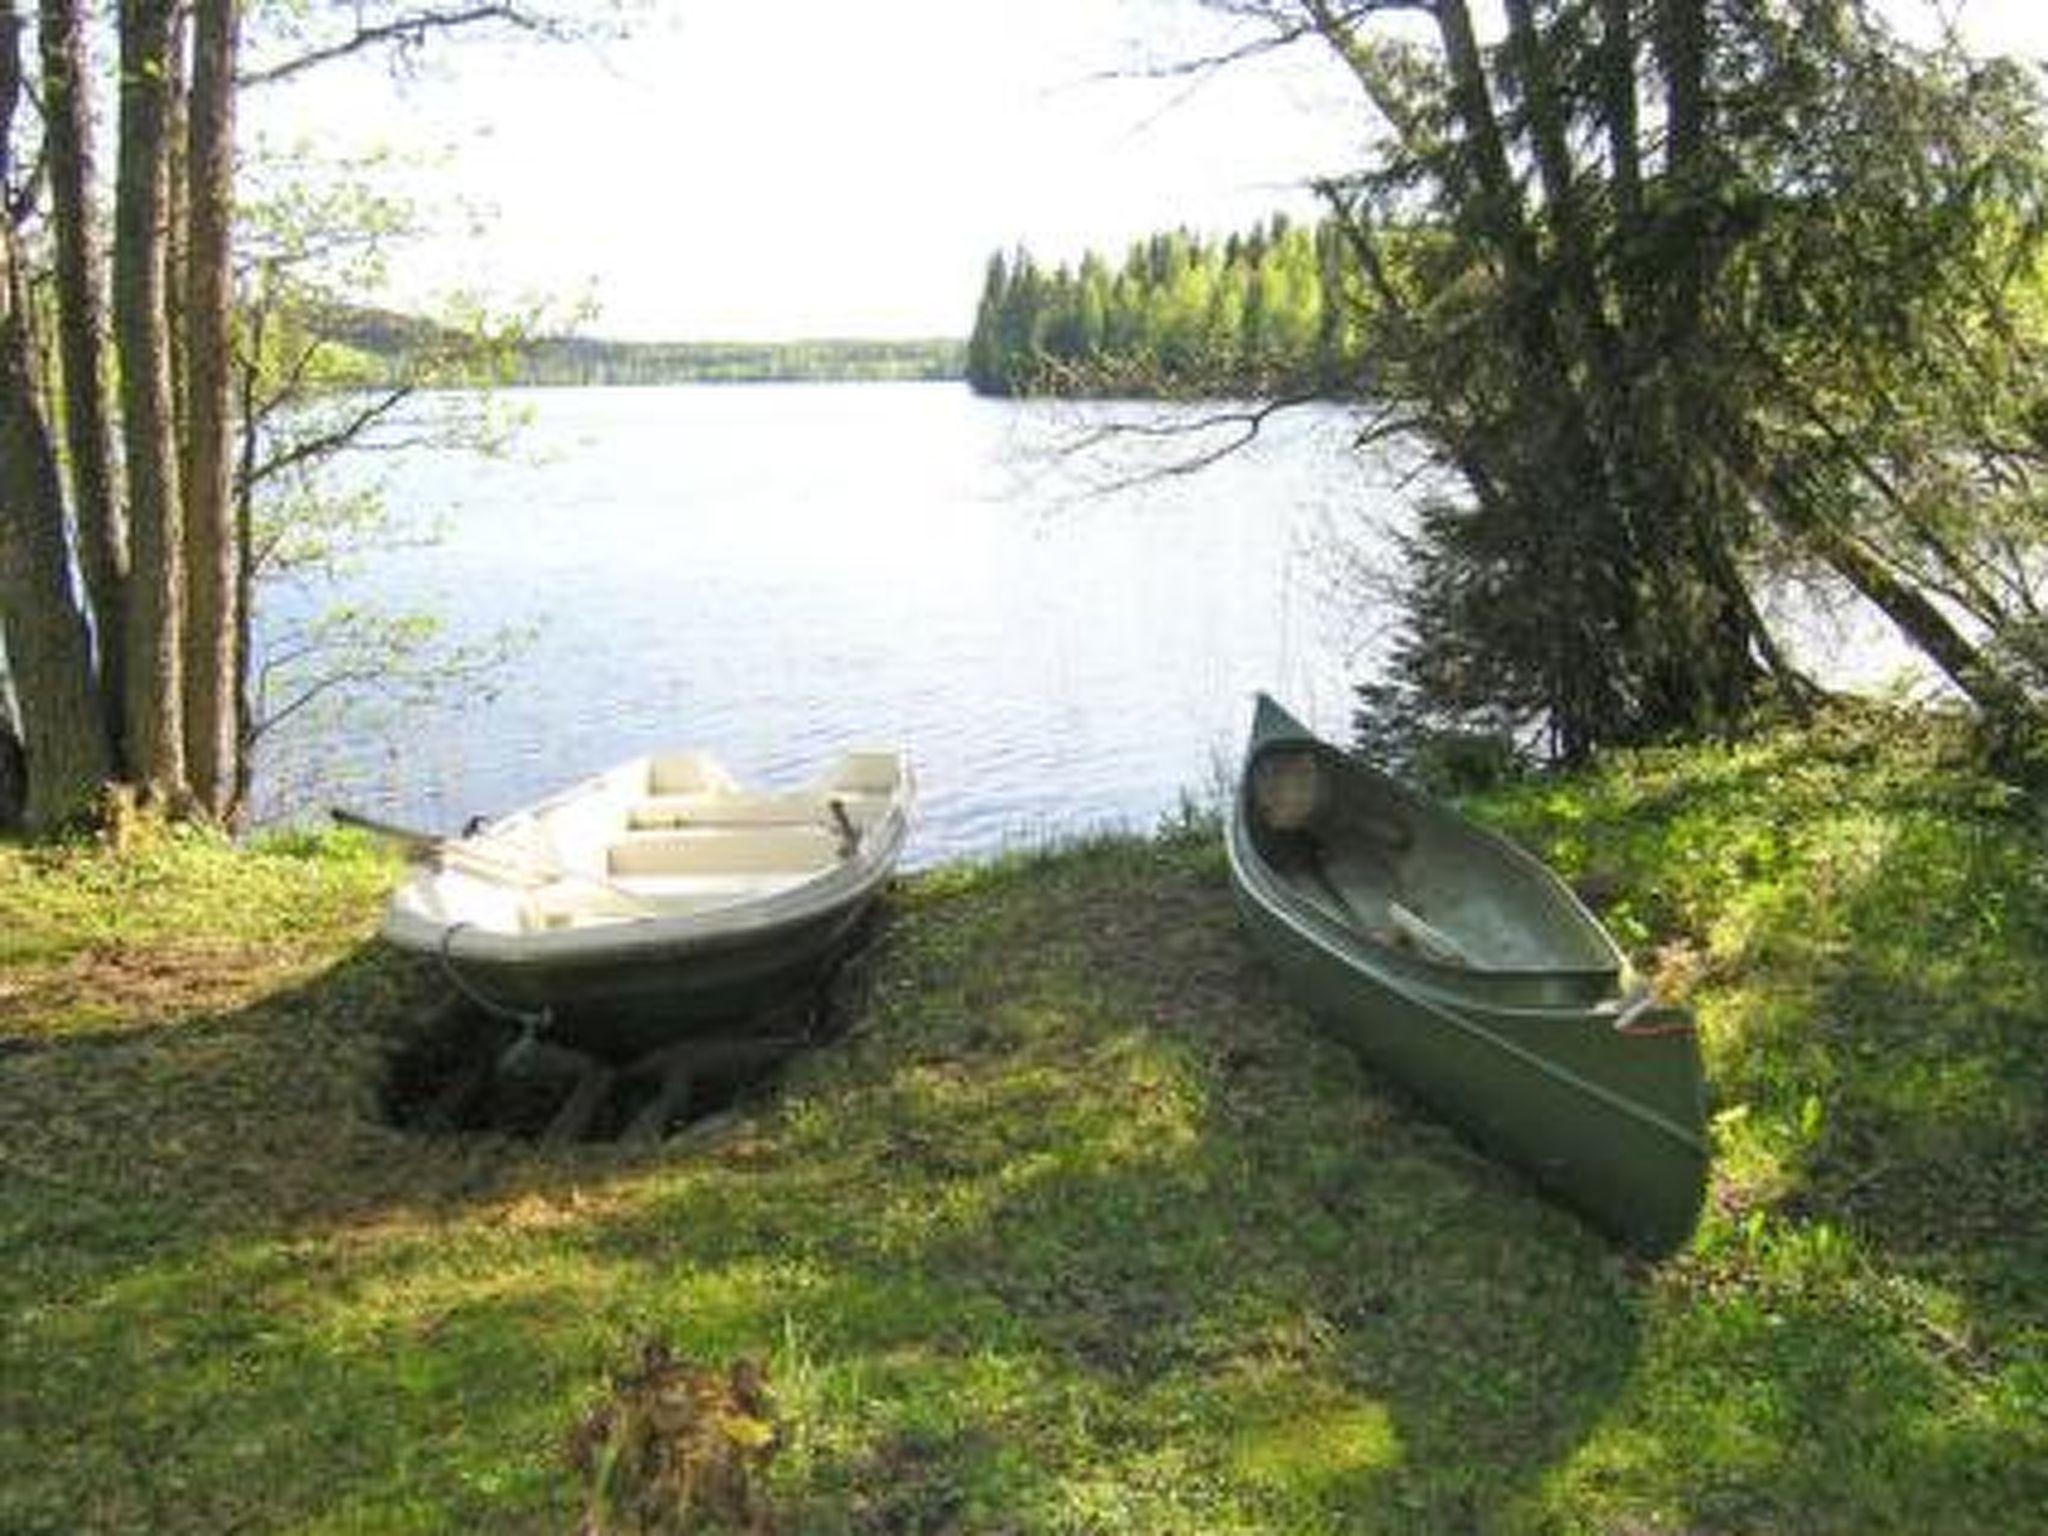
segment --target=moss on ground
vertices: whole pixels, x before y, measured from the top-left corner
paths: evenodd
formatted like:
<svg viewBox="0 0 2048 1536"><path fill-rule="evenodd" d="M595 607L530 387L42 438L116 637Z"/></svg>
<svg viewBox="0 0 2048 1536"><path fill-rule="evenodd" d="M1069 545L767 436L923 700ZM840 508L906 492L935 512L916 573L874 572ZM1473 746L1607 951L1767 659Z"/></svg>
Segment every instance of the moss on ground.
<svg viewBox="0 0 2048 1536"><path fill-rule="evenodd" d="M1943 754L1837 730L1729 750L1643 755L1497 797L1484 808L1594 890L1624 942L1699 1009L1719 1108L1714 1199L1695 1244L1661 1267L1638 1266L1405 1104L1299 1016L1239 941L1214 838L1115 841L919 875L894 897L855 1030L748 1105L736 1132L701 1147L541 1149L492 1137L416 1138L381 1122L376 1084L430 989L368 942L389 866L351 839L306 839L252 851L166 836L122 860L91 846L0 853L0 1530L567 1531L584 1510L569 1439L651 1341L709 1366L764 1361L778 1433L764 1488L784 1532L2001 1531L2048 1502L2048 1207L2041 1030L2048 1013L2048 867L2026 809Z"/></svg>

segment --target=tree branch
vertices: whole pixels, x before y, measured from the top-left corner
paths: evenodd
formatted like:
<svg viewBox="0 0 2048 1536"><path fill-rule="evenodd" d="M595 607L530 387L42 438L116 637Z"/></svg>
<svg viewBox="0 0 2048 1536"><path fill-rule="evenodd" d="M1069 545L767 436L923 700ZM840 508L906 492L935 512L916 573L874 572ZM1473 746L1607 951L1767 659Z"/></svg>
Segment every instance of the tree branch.
<svg viewBox="0 0 2048 1536"><path fill-rule="evenodd" d="M351 36L271 66L242 72L239 82L244 88L271 84L353 55L389 46L403 53L422 48L432 35L497 24L555 39L569 35L565 24L534 14L509 0L489 0L458 9L430 9L404 14L382 22L362 22Z"/></svg>
<svg viewBox="0 0 2048 1536"><path fill-rule="evenodd" d="M1120 475L1093 488L1097 494L1107 495L1164 480L1192 475L1219 462L1255 442L1267 421L1284 410L1320 403L1322 396L1312 393L1301 393L1272 399L1246 409L1207 412L1195 418L1146 421L1123 419L1102 422L1057 450L1062 458L1073 458L1110 442L1128 439L1193 442L1224 428L1233 433L1225 441L1138 471Z"/></svg>
<svg viewBox="0 0 2048 1536"><path fill-rule="evenodd" d="M249 483L252 487L298 464L327 456L353 444L360 435L386 417L415 393L412 385L394 387L380 398L369 403L332 429L304 440L251 469Z"/></svg>

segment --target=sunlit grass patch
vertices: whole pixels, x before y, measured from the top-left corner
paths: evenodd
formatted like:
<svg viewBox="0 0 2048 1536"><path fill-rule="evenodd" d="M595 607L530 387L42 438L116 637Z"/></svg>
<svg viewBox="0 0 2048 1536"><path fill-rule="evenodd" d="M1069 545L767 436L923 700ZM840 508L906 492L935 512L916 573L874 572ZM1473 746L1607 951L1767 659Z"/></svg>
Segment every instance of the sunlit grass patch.
<svg viewBox="0 0 2048 1536"><path fill-rule="evenodd" d="M46 1036L123 1029L210 1009L222 1009L267 992L332 955L338 934L366 939L375 922L375 899L392 881L392 863L367 839L347 834L277 837L238 849L207 830L143 823L119 849L92 839L27 848L0 842L0 1036Z"/></svg>
<svg viewBox="0 0 2048 1536"><path fill-rule="evenodd" d="M364 946L389 867L349 842L253 852L182 843L132 874L90 849L0 853L0 905L39 924L9 953L0 1060L0 1530L567 1531L584 1509L567 1438L651 1341L718 1372L742 1357L763 1363L781 1440L762 1477L784 1532L1996 1531L2048 1501L2039 1020L2048 1016L2040 843L2000 794L1932 754L1892 756L1853 733L1631 758L1487 806L1629 916L1632 950L1684 984L1701 1018L1717 1104L1715 1200L1692 1247L1647 1270L1408 1106L1296 1012L1239 940L1212 840L1109 840L921 874L892 897L867 1006L843 1041L798 1063L718 1141L641 1150L402 1135L378 1118L376 1074L419 996L416 976ZM124 991L104 954L184 954L168 996ZM79 1001L30 990L71 965L97 994Z"/></svg>
<svg viewBox="0 0 2048 1536"><path fill-rule="evenodd" d="M1622 756L1592 776L1499 806L1538 848L1583 848L1590 825L1614 828L1598 856L1615 900L1656 916L1638 935L1643 948L1687 944L1710 958L1689 975L1717 1102L1715 1186L1695 1249L1666 1272L1633 1389L1548 1488L1545 1503L1581 1529L1679 1510L1713 1530L2007 1530L2014 1509L2048 1507L2048 1402L2041 1365L2048 1352L2039 1280L2048 1272L2048 1170L2037 1155L2048 1110L2048 1067L2039 1048L2048 995L2048 859L2035 812L1979 773L1942 733L1888 718L1848 717L1738 748Z"/></svg>

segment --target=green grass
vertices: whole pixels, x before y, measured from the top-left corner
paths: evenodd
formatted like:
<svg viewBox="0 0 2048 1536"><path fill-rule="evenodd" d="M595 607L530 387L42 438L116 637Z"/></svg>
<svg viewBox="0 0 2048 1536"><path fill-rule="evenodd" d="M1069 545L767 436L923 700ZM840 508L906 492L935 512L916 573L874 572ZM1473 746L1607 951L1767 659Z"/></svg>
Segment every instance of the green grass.
<svg viewBox="0 0 2048 1536"><path fill-rule="evenodd" d="M857 1028L750 1106L738 1131L704 1148L549 1152L484 1137L425 1141L379 1123L374 1085L425 991L422 978L366 945L387 867L355 842L314 840L236 854L200 838L153 838L126 861L88 846L0 855L0 1531L568 1531L583 1507L564 1449L577 1422L653 1338L700 1362L765 1361L783 1437L766 1482L783 1532L2008 1531L2048 1504L2048 1168L2043 1168L2048 872L2032 822L1959 762L1848 731L1618 761L1583 779L1520 788L1484 808L1595 891L1626 945L1698 1008L1719 1108L1714 1196L1696 1243L1655 1269L1628 1260L1380 1086L1294 1010L1238 940L1213 839L1110 842L918 876L894 900Z"/></svg>

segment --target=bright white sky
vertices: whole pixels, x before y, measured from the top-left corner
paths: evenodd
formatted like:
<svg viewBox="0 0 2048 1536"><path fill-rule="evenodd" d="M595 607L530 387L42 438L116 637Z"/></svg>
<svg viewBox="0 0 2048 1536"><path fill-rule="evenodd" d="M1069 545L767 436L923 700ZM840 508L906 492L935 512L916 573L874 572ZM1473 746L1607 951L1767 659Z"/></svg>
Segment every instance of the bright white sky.
<svg viewBox="0 0 2048 1536"><path fill-rule="evenodd" d="M458 287L509 302L540 296L593 303L586 332L641 340L964 335L990 253L1020 243L1055 261L1180 224L1215 234L1246 226L1276 209L1308 214L1307 178L1354 163L1359 118L1329 62L1306 50L1228 69L1201 82L1137 78L1142 65L1201 54L1215 36L1191 0L785 0L770 6L723 0L651 0L628 41L604 46L446 49L447 67L395 87L381 67L329 69L301 84L245 97L245 128L276 138L311 131L331 150L387 148L431 157L418 182L451 232L396 268L386 302L411 303ZM2048 0L1974 0L1952 7L1978 45L2048 56ZM493 217L480 239L448 197L449 186Z"/></svg>

